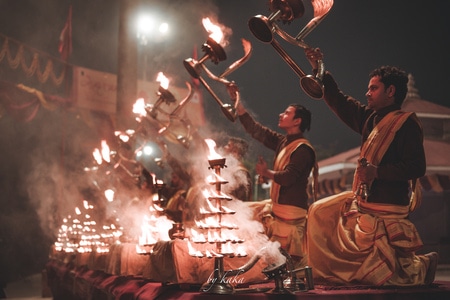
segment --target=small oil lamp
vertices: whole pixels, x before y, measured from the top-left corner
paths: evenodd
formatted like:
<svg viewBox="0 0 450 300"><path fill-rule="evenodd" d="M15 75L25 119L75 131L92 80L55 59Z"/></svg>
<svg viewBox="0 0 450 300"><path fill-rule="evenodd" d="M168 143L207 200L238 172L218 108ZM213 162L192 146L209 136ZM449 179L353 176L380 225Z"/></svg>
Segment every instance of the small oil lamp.
<svg viewBox="0 0 450 300"><path fill-rule="evenodd" d="M214 75L205 65L205 63L209 58L215 65L222 61L226 60L227 56L221 44L223 40L224 35L220 27L211 23L208 17L202 20L207 31L212 33L202 47L202 51L204 52L204 56L199 60L192 58L185 59L183 63L189 74L194 78L199 80L202 85L206 88L220 106L223 113L229 120L233 122L237 119L236 108L239 101L235 101L234 105L226 104L222 101L212 89L205 79L201 76L201 72L204 71L210 79L214 80L227 86L233 83L225 78L225 77L234 71L250 58L251 50L251 44L246 40L242 39L242 41L245 53L243 57L233 63L219 76Z"/></svg>
<svg viewBox="0 0 450 300"><path fill-rule="evenodd" d="M159 72L156 81L160 82L160 86L159 86L157 95L159 96L157 100L154 105L149 108L146 107L146 110L148 113L152 118L156 119L157 115L157 111L162 103L165 103L169 105L176 102L176 100L173 94L168 90L169 82L168 78L161 72Z"/></svg>

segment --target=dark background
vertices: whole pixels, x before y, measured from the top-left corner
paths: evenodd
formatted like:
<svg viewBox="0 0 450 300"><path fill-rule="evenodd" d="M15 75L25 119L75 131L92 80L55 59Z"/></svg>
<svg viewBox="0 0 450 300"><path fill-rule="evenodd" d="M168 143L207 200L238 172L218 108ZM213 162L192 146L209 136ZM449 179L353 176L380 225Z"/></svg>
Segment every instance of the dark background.
<svg viewBox="0 0 450 300"><path fill-rule="evenodd" d="M2 114L0 120L0 244L1 258L0 275L8 281L41 269L46 260L48 247L53 241L58 222L57 216L81 197L78 193L72 193L81 177L77 170L91 150L86 140L99 138L72 113L62 110L52 112L42 109L31 123L18 122L6 114ZM191 79L182 66L183 59L190 57L195 46L201 54L200 45L208 38L200 19L207 16L233 30L226 49L228 60L216 66L211 66L211 70L221 70L243 55L240 39L245 38L253 44L252 59L228 77L239 85L244 103L257 119L276 130L279 115L289 103L298 102L308 107L313 113L312 127L308 136L322 159L359 145L359 137L339 122L322 101L310 99L301 90L298 77L272 48L254 38L247 26L248 19L257 14L269 15L266 0L193 1L189 0L171 1L143 1L143 11L148 9L159 14L170 24L172 33L165 41L149 44L147 48L138 47L141 62L145 51L148 58L148 73L156 75L161 70L177 85L182 86ZM425 100L448 107L447 89L450 85L449 40L448 1L442 0L423 1L387 0L371 1L346 0L336 1L330 13L316 29L304 39L312 47L320 47L325 55L325 65L335 76L343 91L364 102L369 72L380 65L397 65L413 75L420 95ZM68 63L104 72L117 73L119 0L82 0L74 1L52 0L0 0L0 33L58 58L58 39L67 17L69 5L73 4L73 52ZM211 131L246 137L239 123L232 123L223 116L212 98L204 91L205 112ZM307 74L311 68L304 57L303 49L289 45L278 39L293 58ZM294 36L311 19L311 12L307 11L304 17L283 28ZM249 160L259 154L271 157L264 149L252 142ZM67 168L75 170L69 177L60 175L61 159Z"/></svg>

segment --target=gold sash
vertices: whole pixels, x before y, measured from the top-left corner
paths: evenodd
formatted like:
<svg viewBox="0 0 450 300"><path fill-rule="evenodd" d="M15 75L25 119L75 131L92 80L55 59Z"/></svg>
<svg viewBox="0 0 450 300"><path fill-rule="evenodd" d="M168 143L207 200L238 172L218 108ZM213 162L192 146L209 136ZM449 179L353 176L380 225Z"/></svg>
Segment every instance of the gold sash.
<svg viewBox="0 0 450 300"><path fill-rule="evenodd" d="M275 160L274 165L274 171L280 171L284 169L288 163L291 153L297 149L300 145L304 144L308 145L311 149L315 150L314 149L307 139L302 138L292 142L281 150L278 154ZM280 185L274 181L272 181L270 192L271 199L273 204L272 205L276 207L278 206L278 199L279 195ZM312 170L313 174L313 193L314 193L313 197L314 201L316 200L317 190L318 166L316 161ZM295 206L291 206L292 209L295 209Z"/></svg>
<svg viewBox="0 0 450 300"><path fill-rule="evenodd" d="M394 138L396 133L404 123L413 113L396 110L386 115L373 129L365 143L361 146L360 159L365 158L373 165L378 166L391 143ZM415 179L410 182L413 192L411 196L410 211L414 210L420 201L420 196L421 192L419 184L418 185ZM360 184L360 180L357 177L355 171L352 189L354 193ZM367 183L370 187L371 182Z"/></svg>

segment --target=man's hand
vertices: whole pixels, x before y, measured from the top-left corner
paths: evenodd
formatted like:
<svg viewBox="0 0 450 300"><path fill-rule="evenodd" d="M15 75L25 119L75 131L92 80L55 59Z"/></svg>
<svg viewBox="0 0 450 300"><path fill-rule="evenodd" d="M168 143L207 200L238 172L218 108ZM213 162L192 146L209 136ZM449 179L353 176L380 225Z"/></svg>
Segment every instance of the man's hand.
<svg viewBox="0 0 450 300"><path fill-rule="evenodd" d="M227 90L231 100L233 102L233 106L235 102L236 103L237 100L240 95L239 94L239 89L235 82L230 82L227 86ZM238 115L242 115L246 112L245 108L242 104L242 101L239 101L237 104L236 108L236 112Z"/></svg>
<svg viewBox="0 0 450 300"><path fill-rule="evenodd" d="M227 90L230 97L230 99L235 101L237 98L238 92L239 94L239 89L235 82L230 82L227 86Z"/></svg>
<svg viewBox="0 0 450 300"><path fill-rule="evenodd" d="M304 50L306 57L310 63L312 67L313 70L316 70L318 67L318 60L323 60L323 54L319 48L305 48Z"/></svg>
<svg viewBox="0 0 450 300"><path fill-rule="evenodd" d="M377 176L377 166L375 166L369 163L365 166L361 166L359 165L356 170L356 173L359 179L363 182L367 183L371 183Z"/></svg>
<svg viewBox="0 0 450 300"><path fill-rule="evenodd" d="M259 156L258 159L258 161L255 166L255 170L257 174L261 176L266 177L265 175L267 175L267 164L265 160L264 160L262 156Z"/></svg>

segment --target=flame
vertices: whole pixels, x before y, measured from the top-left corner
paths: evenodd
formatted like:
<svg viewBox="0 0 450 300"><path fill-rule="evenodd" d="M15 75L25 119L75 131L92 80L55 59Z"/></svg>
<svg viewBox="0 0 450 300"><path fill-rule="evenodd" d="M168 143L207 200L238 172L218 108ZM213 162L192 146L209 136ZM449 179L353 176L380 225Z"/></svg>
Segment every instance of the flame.
<svg viewBox="0 0 450 300"><path fill-rule="evenodd" d="M94 153L93 151L93 156L98 165L101 165L102 161L102 159L100 151L98 148L95 148Z"/></svg>
<svg viewBox="0 0 450 300"><path fill-rule="evenodd" d="M210 139L205 139L205 141L209 149L210 153L208 156L208 160L220 159L222 158L215 150L216 144L214 140Z"/></svg>
<svg viewBox="0 0 450 300"><path fill-rule="evenodd" d="M147 111L145 110L145 106L146 106L144 98L138 98L134 104L133 107L133 113L138 114L141 116L145 116L147 115Z"/></svg>
<svg viewBox="0 0 450 300"><path fill-rule="evenodd" d="M212 258L213 256L209 250L207 250L206 249L205 254L208 258Z"/></svg>
<svg viewBox="0 0 450 300"><path fill-rule="evenodd" d="M224 35L224 34L220 26L212 23L212 22L208 17L202 19L202 23L204 27L209 34L210 39L211 38L218 43L221 44L223 43Z"/></svg>
<svg viewBox="0 0 450 300"><path fill-rule="evenodd" d="M221 253L224 254L231 254L235 252L233 250L230 243L225 243L227 244L222 245L222 248Z"/></svg>
<svg viewBox="0 0 450 300"><path fill-rule="evenodd" d="M192 229L191 230L192 238L191 238L193 242L198 243L205 243L206 241L206 237L202 234L198 233L196 230Z"/></svg>
<svg viewBox="0 0 450 300"><path fill-rule="evenodd" d="M101 152L103 160L109 163L110 161L110 149L106 141L104 140L102 140L101 143L102 147Z"/></svg>
<svg viewBox="0 0 450 300"><path fill-rule="evenodd" d="M243 246L238 246L236 250L235 251L236 255L239 256L247 256L247 252L245 251L245 247Z"/></svg>
<svg viewBox="0 0 450 300"><path fill-rule="evenodd" d="M167 90L169 86L169 79L162 73L164 72L159 72L157 76L156 82L160 82L160 86L165 89Z"/></svg>
<svg viewBox="0 0 450 300"><path fill-rule="evenodd" d="M201 257L205 256L201 253L201 251L196 250L191 244L188 240L187 246L188 244L188 252L190 256Z"/></svg>
<svg viewBox="0 0 450 300"><path fill-rule="evenodd" d="M153 253L153 246L145 246L136 244L136 253L141 254L148 254Z"/></svg>
<svg viewBox="0 0 450 300"><path fill-rule="evenodd" d="M219 182L225 183L229 182L218 174L214 173L211 173L213 174L207 176L206 181L210 183L214 183Z"/></svg>
<svg viewBox="0 0 450 300"><path fill-rule="evenodd" d="M125 143L129 141L131 137L134 133L134 130L128 130L125 132L119 131L115 131L114 133L121 141ZM144 110L145 112L145 109Z"/></svg>
<svg viewBox="0 0 450 300"><path fill-rule="evenodd" d="M106 189L104 193L106 198L108 202L113 202L114 198L114 194L115 194L114 190L110 189Z"/></svg>
<svg viewBox="0 0 450 300"><path fill-rule="evenodd" d="M157 240L153 237L153 231L154 227L144 220L143 224L141 226L141 234L139 237L139 245L144 246L148 245L152 245L156 244Z"/></svg>
<svg viewBox="0 0 450 300"><path fill-rule="evenodd" d="M213 250L211 250L211 253L217 257L223 257L223 255L218 253Z"/></svg>
<svg viewBox="0 0 450 300"><path fill-rule="evenodd" d="M173 222L168 219L164 216L158 218L153 215L147 216L149 215L144 215L144 218L142 222L141 229L141 233L139 237L139 246L153 246L156 242L161 241L169 241L170 239L168 232L172 226Z"/></svg>
<svg viewBox="0 0 450 300"><path fill-rule="evenodd" d="M238 229L238 226L235 224L229 222L223 221L222 221L220 225L220 226L231 230L232 229Z"/></svg>
<svg viewBox="0 0 450 300"><path fill-rule="evenodd" d="M225 213L230 214L234 214L235 212L235 211L224 206L220 207L222 208L222 212Z"/></svg>
<svg viewBox="0 0 450 300"><path fill-rule="evenodd" d="M195 220L196 226L201 229L208 229L212 228L215 229L219 229L221 226L217 220L213 217L208 217L204 218L204 221L199 221Z"/></svg>

